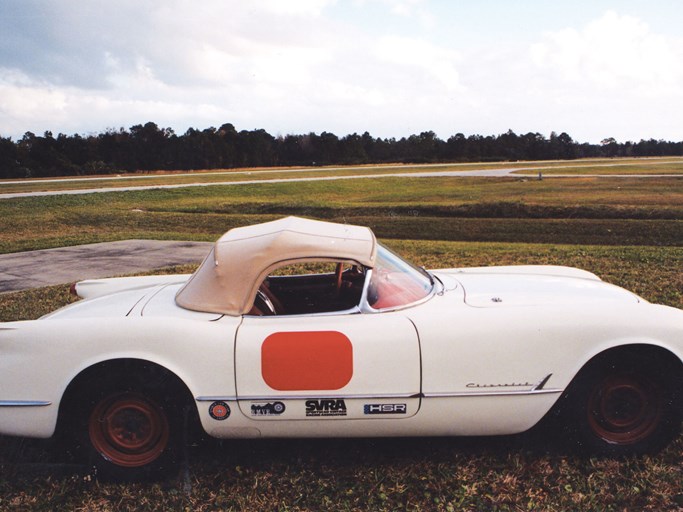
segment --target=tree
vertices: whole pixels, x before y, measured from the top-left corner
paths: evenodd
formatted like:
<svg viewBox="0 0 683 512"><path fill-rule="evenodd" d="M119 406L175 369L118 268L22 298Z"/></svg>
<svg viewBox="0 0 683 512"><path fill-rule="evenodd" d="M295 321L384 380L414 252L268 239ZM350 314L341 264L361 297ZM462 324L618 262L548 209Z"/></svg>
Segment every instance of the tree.
<svg viewBox="0 0 683 512"><path fill-rule="evenodd" d="M445 156L448 160L457 161L463 161L466 159L467 145L467 138L461 133L457 133L449 138L446 142Z"/></svg>
<svg viewBox="0 0 683 512"><path fill-rule="evenodd" d="M617 142L614 138L610 137L611 138L606 138L601 141L602 151L603 155L609 157L613 157L617 156L619 150Z"/></svg>
<svg viewBox="0 0 683 512"><path fill-rule="evenodd" d="M13 178L28 177L24 175L25 169L22 169L19 164L17 146L12 142L11 138L4 138L0 137L0 178Z"/></svg>
<svg viewBox="0 0 683 512"><path fill-rule="evenodd" d="M174 133L172 129L168 128L160 129L154 122L148 122L144 125L136 125L130 128L131 140L131 148L134 153L138 169L145 170L165 169L169 167L170 163L166 157L167 149L167 141Z"/></svg>
<svg viewBox="0 0 683 512"><path fill-rule="evenodd" d="M339 162L346 164L360 164L368 162L368 156L365 149L362 137L355 133L353 133L342 138L339 142Z"/></svg>
<svg viewBox="0 0 683 512"><path fill-rule="evenodd" d="M536 131L520 135L511 130L496 136L454 134L444 142L432 130L400 138L375 138L367 131L360 135L353 133L340 138L332 132L297 134L274 137L263 129L237 131L231 123L224 123L218 129L211 127L200 130L191 127L179 137L169 128L160 128L154 121L132 126L129 130L108 128L104 133L88 136L59 134L56 138L47 130L41 137L29 131L18 141L0 137L0 176L10 178L38 176L57 176L73 174L103 174L118 170L199 169L285 165L346 164L409 162L442 162L561 159L609 156L683 156L683 141L675 142L651 139L620 144L613 138L602 139L601 144L576 143L566 132L551 132L549 140Z"/></svg>

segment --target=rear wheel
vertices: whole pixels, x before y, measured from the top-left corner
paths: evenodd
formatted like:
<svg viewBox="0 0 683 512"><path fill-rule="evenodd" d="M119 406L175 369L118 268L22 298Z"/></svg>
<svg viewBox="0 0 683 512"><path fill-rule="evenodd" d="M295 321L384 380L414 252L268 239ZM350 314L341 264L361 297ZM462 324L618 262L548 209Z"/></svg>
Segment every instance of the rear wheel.
<svg viewBox="0 0 683 512"><path fill-rule="evenodd" d="M570 407L565 419L574 423L577 443L591 453L618 455L651 453L660 449L675 437L680 430L681 418L681 404L674 378L667 371L666 365L649 364L638 358L625 358L614 364L594 364L582 372L568 392Z"/></svg>
<svg viewBox="0 0 683 512"><path fill-rule="evenodd" d="M93 449L100 457L117 466L127 468L140 468L154 463L169 449L170 425L164 409L148 398L138 394L128 393L116 393L97 402L88 419L88 436Z"/></svg>
<svg viewBox="0 0 683 512"><path fill-rule="evenodd" d="M72 434L76 441L80 458L95 467L98 479L118 481L139 481L167 477L177 470L177 459L182 435L183 411L178 404L179 397L170 389L146 387L133 378L126 384L113 382L84 393Z"/></svg>

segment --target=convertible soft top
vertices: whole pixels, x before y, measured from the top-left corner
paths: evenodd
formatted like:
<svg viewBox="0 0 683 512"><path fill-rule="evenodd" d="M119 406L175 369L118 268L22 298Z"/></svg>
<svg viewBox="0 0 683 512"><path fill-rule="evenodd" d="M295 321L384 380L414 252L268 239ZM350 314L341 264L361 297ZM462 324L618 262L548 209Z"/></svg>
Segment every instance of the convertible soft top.
<svg viewBox="0 0 683 512"><path fill-rule="evenodd" d="M192 310L225 314L236 316L248 312L252 305L259 286L271 270L284 262L321 259L346 260L356 262L370 268L374 266L376 254L376 240L371 230L365 227L311 220L291 216L271 222L232 229L220 238L197 270L176 296L176 302L179 306Z"/></svg>

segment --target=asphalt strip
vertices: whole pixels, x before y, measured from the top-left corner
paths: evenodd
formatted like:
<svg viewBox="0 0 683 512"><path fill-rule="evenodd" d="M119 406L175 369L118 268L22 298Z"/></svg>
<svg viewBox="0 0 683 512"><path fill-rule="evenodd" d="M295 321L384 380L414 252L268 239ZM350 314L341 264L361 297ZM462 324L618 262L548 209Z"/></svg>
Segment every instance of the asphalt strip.
<svg viewBox="0 0 683 512"><path fill-rule="evenodd" d="M148 271L159 268L176 265L198 263L209 253L212 242L202 242L142 240L118 241L6 254L0 255L0 293L75 282L82 280L117 276Z"/></svg>

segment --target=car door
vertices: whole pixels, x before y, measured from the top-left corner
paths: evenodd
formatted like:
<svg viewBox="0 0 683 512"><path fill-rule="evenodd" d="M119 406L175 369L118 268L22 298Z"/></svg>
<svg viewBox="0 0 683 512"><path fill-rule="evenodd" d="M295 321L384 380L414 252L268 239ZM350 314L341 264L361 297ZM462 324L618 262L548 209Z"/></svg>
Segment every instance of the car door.
<svg viewBox="0 0 683 512"><path fill-rule="evenodd" d="M254 420L269 421L283 420L330 421L382 418L402 419L412 416L419 410L421 378L419 339L413 323L399 312L369 314L308 315L255 317L246 315L236 335L235 358L236 389L241 413Z"/></svg>

